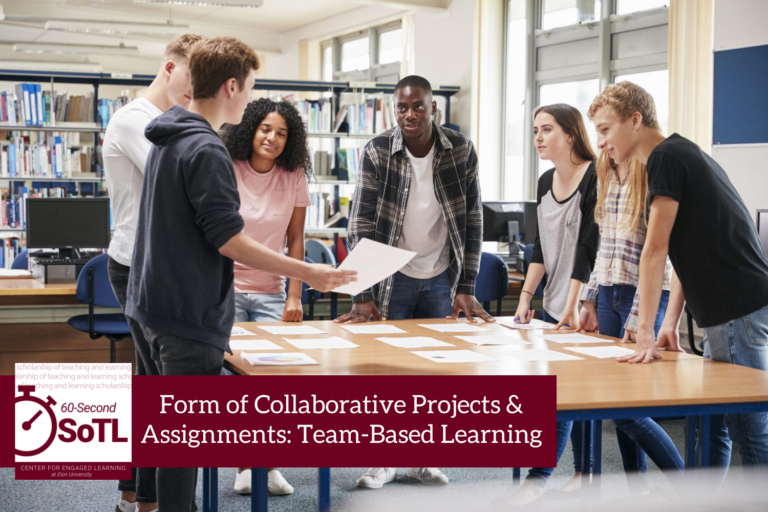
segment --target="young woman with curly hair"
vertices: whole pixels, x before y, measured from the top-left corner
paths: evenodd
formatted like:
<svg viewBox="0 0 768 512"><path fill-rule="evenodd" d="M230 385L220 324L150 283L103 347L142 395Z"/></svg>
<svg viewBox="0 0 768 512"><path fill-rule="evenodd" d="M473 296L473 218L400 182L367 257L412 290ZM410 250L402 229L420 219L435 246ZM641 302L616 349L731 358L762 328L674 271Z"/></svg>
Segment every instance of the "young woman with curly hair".
<svg viewBox="0 0 768 512"><path fill-rule="evenodd" d="M244 233L275 251L282 252L287 248L289 257L304 261L304 231L306 207L310 205L308 182L312 172L307 143L307 135L299 112L287 101L275 102L268 99L260 99L247 105L241 124L226 128L222 137L234 163L240 200L240 213L245 222ZM284 277L245 267L235 262L236 322L275 321L300 322L303 317L301 298L302 282L291 279L286 295ZM276 468L269 468L268 491L274 495L291 494L294 490ZM237 494L251 493L251 470L240 467L234 487Z"/></svg>

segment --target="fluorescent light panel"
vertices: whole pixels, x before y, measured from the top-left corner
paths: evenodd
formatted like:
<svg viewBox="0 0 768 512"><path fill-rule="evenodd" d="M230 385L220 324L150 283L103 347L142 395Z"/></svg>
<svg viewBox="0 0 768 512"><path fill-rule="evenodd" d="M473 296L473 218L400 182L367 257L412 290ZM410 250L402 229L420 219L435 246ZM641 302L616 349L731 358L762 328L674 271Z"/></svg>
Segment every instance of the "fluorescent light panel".
<svg viewBox="0 0 768 512"><path fill-rule="evenodd" d="M258 8L263 4L263 0L134 0L135 3L160 3L178 5L187 5L205 7L226 7L249 8Z"/></svg>
<svg viewBox="0 0 768 512"><path fill-rule="evenodd" d="M139 51L138 47L91 45L57 44L51 43L15 43L13 46L13 52L38 53L69 54L97 54L108 55L139 56Z"/></svg>
<svg viewBox="0 0 768 512"><path fill-rule="evenodd" d="M143 23L104 21L96 20L92 21L84 20L51 20L46 22L45 29L50 30L96 34L140 35L151 36L167 36L171 37L185 33L189 30L189 25L175 25L159 23Z"/></svg>

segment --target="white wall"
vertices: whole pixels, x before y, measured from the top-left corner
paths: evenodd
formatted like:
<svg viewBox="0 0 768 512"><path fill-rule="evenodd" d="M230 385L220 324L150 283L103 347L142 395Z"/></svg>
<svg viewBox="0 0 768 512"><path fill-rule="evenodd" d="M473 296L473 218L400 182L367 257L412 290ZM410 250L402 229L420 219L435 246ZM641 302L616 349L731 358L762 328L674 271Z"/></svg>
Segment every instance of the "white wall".
<svg viewBox="0 0 768 512"><path fill-rule="evenodd" d="M714 33L714 51L768 44L768 2L764 0L715 0ZM742 197L749 211L753 216L758 208L768 208L768 153L768 145L731 146L725 145L712 147L712 156L726 171L735 187ZM765 63L756 63L756 65L765 65Z"/></svg>

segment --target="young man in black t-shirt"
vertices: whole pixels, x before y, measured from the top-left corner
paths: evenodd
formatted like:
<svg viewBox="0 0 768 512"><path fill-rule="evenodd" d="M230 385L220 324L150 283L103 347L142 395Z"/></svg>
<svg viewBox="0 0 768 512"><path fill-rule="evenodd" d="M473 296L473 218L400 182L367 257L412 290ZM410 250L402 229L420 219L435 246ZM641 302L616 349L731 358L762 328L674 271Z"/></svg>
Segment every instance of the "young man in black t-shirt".
<svg viewBox="0 0 768 512"><path fill-rule="evenodd" d="M748 211L724 170L694 143L677 134L665 138L659 129L646 126L643 121L656 111L653 99L643 88L629 82L621 82L607 87L594 101L588 112L598 131L598 145L618 164L632 157L647 165L650 209L647 237L640 261L639 315L635 354L618 359L634 363L646 363L661 357L656 348L679 351L678 326L685 302L698 325L704 329L705 357L768 371L768 261ZM712 465L727 469L730 459L731 439L740 445L743 465L751 466L768 464L768 412L712 416L710 454ZM661 293L667 254L675 270L666 316L656 342L653 328Z"/></svg>

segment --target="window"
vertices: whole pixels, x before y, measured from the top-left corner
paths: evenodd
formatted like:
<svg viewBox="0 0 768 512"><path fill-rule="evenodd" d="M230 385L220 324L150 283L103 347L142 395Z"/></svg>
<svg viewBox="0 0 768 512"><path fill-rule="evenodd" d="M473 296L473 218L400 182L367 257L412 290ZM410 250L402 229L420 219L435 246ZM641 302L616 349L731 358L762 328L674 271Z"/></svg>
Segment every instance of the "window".
<svg viewBox="0 0 768 512"><path fill-rule="evenodd" d="M370 66L369 37L364 37L342 43L341 48L341 72L347 72L368 69Z"/></svg>
<svg viewBox="0 0 768 512"><path fill-rule="evenodd" d="M622 15L640 11L653 9L665 6L668 6L671 0L617 0L617 7L616 14Z"/></svg>
<svg viewBox="0 0 768 512"><path fill-rule="evenodd" d="M585 116L591 102L604 86L614 81L630 80L644 88L654 97L661 129L667 134L669 116L667 56L668 10L660 7L671 0L507 0L505 35L507 45L505 59L505 138L502 197L506 200L531 200L536 198L535 189L540 172L551 167L551 163L540 161L534 147L532 127L532 115L537 106L560 102L572 105ZM596 135L593 124L584 118L592 146L596 150ZM604 17L602 8L612 15Z"/></svg>
<svg viewBox="0 0 768 512"><path fill-rule="evenodd" d="M398 27L398 29L380 33L379 35L378 48L378 63L382 65L398 62L399 63L401 59L403 50L402 47L402 29Z"/></svg>
<svg viewBox="0 0 768 512"><path fill-rule="evenodd" d="M543 0L542 21L541 28L545 30L560 27L599 20L601 11L601 0Z"/></svg>
<svg viewBox="0 0 768 512"><path fill-rule="evenodd" d="M326 45L322 46L322 81L333 81L333 48L331 44Z"/></svg>
<svg viewBox="0 0 768 512"><path fill-rule="evenodd" d="M596 141L597 135L591 123L586 117L586 113L592 101L599 92L599 83L597 79L546 85L541 86L539 92L539 106L550 105L556 103L565 103L574 107L581 112L588 133L593 150L596 150ZM553 166L551 162L540 160L537 156L538 162L538 176Z"/></svg>
<svg viewBox="0 0 768 512"><path fill-rule="evenodd" d="M653 96L655 102L657 117L663 133L668 136L669 100L669 73L667 68L663 70L616 76L614 82L628 81L637 84Z"/></svg>

